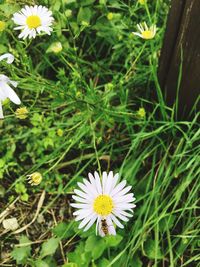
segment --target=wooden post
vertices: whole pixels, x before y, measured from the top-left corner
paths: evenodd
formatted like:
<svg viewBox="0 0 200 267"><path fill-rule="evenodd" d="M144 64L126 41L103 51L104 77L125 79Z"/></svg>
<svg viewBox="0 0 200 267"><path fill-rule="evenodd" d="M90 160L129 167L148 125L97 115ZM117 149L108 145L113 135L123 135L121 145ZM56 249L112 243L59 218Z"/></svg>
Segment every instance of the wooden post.
<svg viewBox="0 0 200 267"><path fill-rule="evenodd" d="M159 64L159 69L158 73L160 85L166 97L168 104L172 106L174 103L178 94L179 106L178 108L179 115L184 116L190 113L194 105L199 98L200 94L200 0L172 0L167 25L164 41ZM196 105L196 109L200 109L200 101Z"/></svg>

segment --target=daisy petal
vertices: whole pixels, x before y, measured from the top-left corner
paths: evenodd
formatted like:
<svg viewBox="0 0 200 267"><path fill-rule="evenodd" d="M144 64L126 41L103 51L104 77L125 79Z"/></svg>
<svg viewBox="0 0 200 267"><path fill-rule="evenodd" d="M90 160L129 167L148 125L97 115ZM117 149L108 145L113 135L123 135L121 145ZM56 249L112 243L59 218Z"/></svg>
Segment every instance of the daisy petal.
<svg viewBox="0 0 200 267"><path fill-rule="evenodd" d="M115 216L111 214L110 216L112 220L118 227L123 229L124 227L120 222Z"/></svg>
<svg viewBox="0 0 200 267"><path fill-rule="evenodd" d="M112 196L113 196L123 189L124 188L126 184L126 180L124 180L118 184L112 191L110 194Z"/></svg>
<svg viewBox="0 0 200 267"><path fill-rule="evenodd" d="M80 229L84 227L89 221L94 219L95 217L96 219L96 214L91 214L91 215L83 219L84 220L80 223L78 228Z"/></svg>
<svg viewBox="0 0 200 267"><path fill-rule="evenodd" d="M84 229L84 231L86 231L93 225L97 218L97 216L94 216L87 225Z"/></svg>

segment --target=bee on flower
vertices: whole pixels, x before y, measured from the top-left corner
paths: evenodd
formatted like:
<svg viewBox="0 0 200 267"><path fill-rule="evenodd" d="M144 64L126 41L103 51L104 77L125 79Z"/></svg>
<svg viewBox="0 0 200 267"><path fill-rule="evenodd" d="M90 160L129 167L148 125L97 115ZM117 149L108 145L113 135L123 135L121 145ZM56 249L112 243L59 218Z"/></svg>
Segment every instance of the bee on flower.
<svg viewBox="0 0 200 267"><path fill-rule="evenodd" d="M143 39L149 40L154 38L156 34L156 29L157 31L156 25L151 25L149 28L146 23L146 22L138 24L137 23L138 32L133 32L133 34L138 36L142 38Z"/></svg>
<svg viewBox="0 0 200 267"><path fill-rule="evenodd" d="M11 87L12 86L16 88L18 83L15 81L10 80L6 75L0 74L0 119L4 118L3 114L2 103L7 99L9 99L14 103L18 105L22 104L21 103L20 99ZM0 56L0 61L3 61L1 60L6 59L8 64L10 64L14 61L14 57L12 54L8 53L7 53Z"/></svg>
<svg viewBox="0 0 200 267"><path fill-rule="evenodd" d="M42 180L42 176L39 172L35 172L29 175L27 175L27 176L28 184L29 182L32 186L34 185L36 186L40 184Z"/></svg>
<svg viewBox="0 0 200 267"><path fill-rule="evenodd" d="M71 197L78 203L71 203L71 207L79 209L72 214L76 216L75 220L81 222L78 229L84 228L84 231L87 231L96 221L96 234L98 230L100 236L112 235L116 235L115 225L121 228L125 228L119 220L119 219L126 222L133 216L132 212L136 205L132 203L136 200L133 193L127 193L131 190L131 186L126 186L126 179L118 183L119 178L119 174L112 175L114 174L111 170L109 173L103 172L101 180L98 173L96 171L93 176L91 173L88 174L89 180L85 179L84 178L82 183L78 182L79 189L74 190L75 194Z"/></svg>
<svg viewBox="0 0 200 267"><path fill-rule="evenodd" d="M50 35L52 30L52 24L54 20L52 16L52 12L45 7L40 5L30 6L25 5L25 7L21 9L21 11L14 13L12 20L13 20L15 24L20 25L14 28L16 30L21 30L21 32L18 37L21 38L25 39L29 36L29 39L37 37L35 36L40 33L43 32L49 35Z"/></svg>

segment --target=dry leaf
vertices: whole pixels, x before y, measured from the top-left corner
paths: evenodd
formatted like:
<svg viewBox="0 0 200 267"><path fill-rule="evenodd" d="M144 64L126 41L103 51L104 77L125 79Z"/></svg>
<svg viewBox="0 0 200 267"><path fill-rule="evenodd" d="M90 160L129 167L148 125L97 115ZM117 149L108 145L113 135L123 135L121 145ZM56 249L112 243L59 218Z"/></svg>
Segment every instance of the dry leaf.
<svg viewBox="0 0 200 267"><path fill-rule="evenodd" d="M12 218L11 218L3 220L2 225L3 223L3 227L7 230L11 230L12 231L16 230L19 226L17 219L14 217Z"/></svg>

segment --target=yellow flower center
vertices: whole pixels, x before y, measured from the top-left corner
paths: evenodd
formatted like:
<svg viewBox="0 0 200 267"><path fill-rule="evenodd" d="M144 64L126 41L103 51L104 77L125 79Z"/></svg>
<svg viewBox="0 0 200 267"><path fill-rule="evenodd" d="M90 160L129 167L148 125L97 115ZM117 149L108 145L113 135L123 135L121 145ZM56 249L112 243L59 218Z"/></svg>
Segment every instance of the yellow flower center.
<svg viewBox="0 0 200 267"><path fill-rule="evenodd" d="M154 34L152 30L146 30L142 32L142 37L145 39L152 39L154 36Z"/></svg>
<svg viewBox="0 0 200 267"><path fill-rule="evenodd" d="M41 26L41 20L39 16L35 15L30 15L32 16L27 17L26 22L27 26L31 29L34 29L40 26Z"/></svg>
<svg viewBox="0 0 200 267"><path fill-rule="evenodd" d="M94 201L93 208L96 213L102 216L106 216L110 214L112 211L114 207L113 201L111 197L107 195L101 195L97 197Z"/></svg>
<svg viewBox="0 0 200 267"><path fill-rule="evenodd" d="M33 183L36 185L40 184L42 180L42 175L38 172L36 172L32 174L31 173L30 177Z"/></svg>
<svg viewBox="0 0 200 267"><path fill-rule="evenodd" d="M24 119L27 118L28 114L28 111L26 107L21 107L23 108L18 108L15 112L16 117L20 119Z"/></svg>

